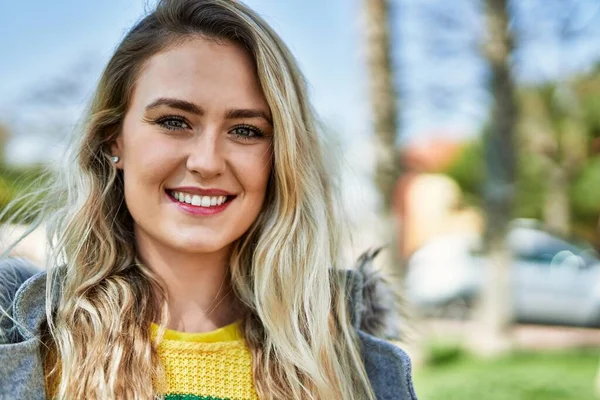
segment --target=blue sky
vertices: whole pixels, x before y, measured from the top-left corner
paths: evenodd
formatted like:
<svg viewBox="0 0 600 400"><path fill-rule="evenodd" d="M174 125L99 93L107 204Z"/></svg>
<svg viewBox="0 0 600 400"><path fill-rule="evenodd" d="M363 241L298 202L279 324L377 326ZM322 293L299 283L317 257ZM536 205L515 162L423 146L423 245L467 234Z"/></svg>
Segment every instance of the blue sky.
<svg viewBox="0 0 600 400"><path fill-rule="evenodd" d="M23 138L52 124L58 130L66 119L73 126L102 68L123 35L143 14L153 2L146 0L46 0L12 1L0 1L0 55L0 121L6 120L18 136L9 155L21 160L47 153L43 140L38 143L38 152L32 142ZM471 136L486 117L486 94L480 87L485 72L482 64L472 52L449 60L441 60L433 55L430 43L438 41L454 42L469 41L469 35L482 29L469 15L470 0L449 3L437 0L392 0L395 22L392 35L400 45L395 48L395 63L398 70L398 89L402 111L401 132L404 138L417 139L436 134ZM327 125L340 139L350 152L361 150L369 140L369 109L361 18L361 0L246 0L247 4L260 13L283 38L297 58L307 78L316 110ZM522 74L528 79L553 77L561 60L572 61L573 69L582 68L600 56L600 28L594 30L590 39L569 54L557 53L550 44L531 47L524 57L528 62ZM86 65L88 86L76 104L65 105L62 114L29 106L28 102L55 79L72 75L82 63ZM450 6L459 26L449 34L435 30L423 15L426 7ZM536 30L541 12L537 9L528 9L527 15ZM581 0L591 6L583 9L581 21L600 3L596 0ZM431 92L440 93L432 101Z"/></svg>

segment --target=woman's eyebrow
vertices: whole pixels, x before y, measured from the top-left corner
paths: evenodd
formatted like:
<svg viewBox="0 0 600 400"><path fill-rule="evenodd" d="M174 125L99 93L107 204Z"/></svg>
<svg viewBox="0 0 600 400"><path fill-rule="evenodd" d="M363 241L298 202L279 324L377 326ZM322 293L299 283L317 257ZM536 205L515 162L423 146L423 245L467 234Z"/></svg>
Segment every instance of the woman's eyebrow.
<svg viewBox="0 0 600 400"><path fill-rule="evenodd" d="M188 101L178 99L168 98L159 98L148 105L145 109L148 111L158 107L164 105L184 111L200 115L204 115L204 110L200 107L195 104Z"/></svg>
<svg viewBox="0 0 600 400"><path fill-rule="evenodd" d="M185 100L170 98L159 98L148 105L145 109L148 111L164 105L202 116L206 113L203 108L191 102ZM263 119L271 125L273 124L272 120L268 112L260 109L228 109L225 114L226 119L260 118Z"/></svg>
<svg viewBox="0 0 600 400"><path fill-rule="evenodd" d="M258 109L231 109L226 112L226 119L232 119L255 118L262 118L271 125L273 124L270 115L266 112L262 110Z"/></svg>

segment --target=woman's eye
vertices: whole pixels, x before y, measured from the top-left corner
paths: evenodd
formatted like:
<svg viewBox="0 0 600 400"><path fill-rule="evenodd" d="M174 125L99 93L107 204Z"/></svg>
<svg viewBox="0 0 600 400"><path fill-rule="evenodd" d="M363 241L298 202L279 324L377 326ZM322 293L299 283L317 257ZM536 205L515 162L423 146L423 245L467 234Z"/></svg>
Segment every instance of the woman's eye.
<svg viewBox="0 0 600 400"><path fill-rule="evenodd" d="M188 129L189 125L182 119L181 118L167 117L168 118L163 118L157 121L159 125L160 125L165 128L171 130L177 130Z"/></svg>
<svg viewBox="0 0 600 400"><path fill-rule="evenodd" d="M243 139L247 139L259 137L263 136L262 132L256 128L251 127L247 126L239 126L234 128L229 132L238 137Z"/></svg>

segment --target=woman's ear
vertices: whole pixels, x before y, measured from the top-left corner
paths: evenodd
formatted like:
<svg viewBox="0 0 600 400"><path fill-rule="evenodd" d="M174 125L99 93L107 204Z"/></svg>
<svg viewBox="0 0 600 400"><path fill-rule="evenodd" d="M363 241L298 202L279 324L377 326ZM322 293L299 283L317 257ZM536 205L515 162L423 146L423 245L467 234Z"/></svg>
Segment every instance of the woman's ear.
<svg viewBox="0 0 600 400"><path fill-rule="evenodd" d="M110 147L110 153L109 155L113 164L119 169L122 169L122 143L120 135L116 140L114 140Z"/></svg>

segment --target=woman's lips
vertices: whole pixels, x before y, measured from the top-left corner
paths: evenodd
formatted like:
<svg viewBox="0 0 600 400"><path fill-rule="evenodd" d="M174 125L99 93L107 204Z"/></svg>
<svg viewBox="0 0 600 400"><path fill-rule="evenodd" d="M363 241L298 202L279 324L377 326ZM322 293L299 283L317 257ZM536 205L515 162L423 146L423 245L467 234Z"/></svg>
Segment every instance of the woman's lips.
<svg viewBox="0 0 600 400"><path fill-rule="evenodd" d="M181 201L175 198L172 191L166 191L167 195L169 199L173 202L182 210L187 213L194 215L206 216L213 215L223 212L235 198L237 196L227 196L225 201L221 205L216 205L206 206L189 204L189 203Z"/></svg>

